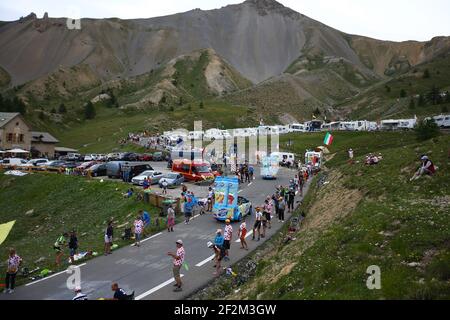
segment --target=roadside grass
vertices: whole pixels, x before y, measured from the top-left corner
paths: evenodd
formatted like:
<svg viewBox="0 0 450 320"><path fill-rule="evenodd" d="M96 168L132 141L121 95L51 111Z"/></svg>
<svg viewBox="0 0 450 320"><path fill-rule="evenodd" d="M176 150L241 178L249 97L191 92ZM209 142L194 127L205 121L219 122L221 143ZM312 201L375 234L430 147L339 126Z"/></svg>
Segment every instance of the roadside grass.
<svg viewBox="0 0 450 320"><path fill-rule="evenodd" d="M297 214L305 211L306 219L295 241L285 244L281 234L250 256L258 265L257 272L244 285L236 285L224 278L217 282L218 289L233 286L223 295L212 287L197 298L244 299L334 299L338 300L431 299L450 299L450 191L449 156L450 136L444 135L419 144L410 133L341 133L335 135L335 143L331 149L332 160L325 163L326 169L312 182L310 190ZM439 168L438 173L432 178L424 178L415 182L409 181L419 165L419 156L427 153ZM294 136L294 148L299 151L322 144L323 134ZM369 290L365 284L369 276L366 272L368 267L375 265L381 268L381 290ZM364 158L367 152L382 153L383 159L377 166L364 166ZM335 211L336 216L328 223L325 218L334 210L333 206L354 207L345 216ZM346 151L350 146L356 151L356 162L353 166L347 163ZM327 198L336 199L332 206L320 206L321 201L327 203ZM353 204L350 195L356 192L362 196ZM318 183L322 177L329 181L328 186ZM245 268L237 268L236 272L245 274ZM338 199L334 194L343 194Z"/></svg>
<svg viewBox="0 0 450 320"><path fill-rule="evenodd" d="M15 247L18 253L24 260L24 265L31 270L36 267L47 268L53 271L64 270L55 268L54 261L55 255L53 246L58 236L73 229L77 230L79 242L79 251L93 251L103 255L104 231L108 220L113 218L116 226L114 233L115 243L121 247L131 243L120 239L124 229L131 226L140 209L145 209L150 213L152 221L151 234L166 228L162 221L160 226L156 226L155 220L159 213L159 209L134 199L125 199L121 196L130 186L125 184L107 181L102 183L98 180L88 180L84 178L53 174L33 174L22 177L16 177L6 176L0 173L0 224L17 220L8 238L0 247L0 255L6 259L8 247ZM65 250L64 262L68 257L68 250ZM3 259L0 268L6 268ZM28 279L20 279L22 283Z"/></svg>

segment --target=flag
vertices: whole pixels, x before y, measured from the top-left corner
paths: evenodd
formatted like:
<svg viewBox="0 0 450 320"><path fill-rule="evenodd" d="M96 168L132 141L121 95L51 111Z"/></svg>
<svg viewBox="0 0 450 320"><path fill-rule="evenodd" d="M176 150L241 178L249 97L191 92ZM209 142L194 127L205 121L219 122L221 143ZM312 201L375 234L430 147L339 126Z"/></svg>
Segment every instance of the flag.
<svg viewBox="0 0 450 320"><path fill-rule="evenodd" d="M332 145L334 138L330 133L327 133L326 137L325 135L324 143L325 145L330 146Z"/></svg>
<svg viewBox="0 0 450 320"><path fill-rule="evenodd" d="M0 225L0 245L4 242L9 234L15 223L15 221L11 221L11 222L3 224Z"/></svg>

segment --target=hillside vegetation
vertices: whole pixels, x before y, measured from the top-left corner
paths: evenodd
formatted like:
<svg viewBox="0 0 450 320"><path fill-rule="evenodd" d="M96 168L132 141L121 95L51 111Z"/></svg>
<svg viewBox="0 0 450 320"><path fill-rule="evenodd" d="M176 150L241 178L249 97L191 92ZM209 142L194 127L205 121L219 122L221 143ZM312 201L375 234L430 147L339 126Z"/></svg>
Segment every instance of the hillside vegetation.
<svg viewBox="0 0 450 320"><path fill-rule="evenodd" d="M0 170L0 224L17 220L7 240L1 245L0 250L2 256L6 256L9 247L15 247L18 253L24 260L24 265L31 270L36 267L45 268L55 271L53 245L62 232L67 232L75 229L78 234L80 252L90 250L103 254L104 232L107 221L113 218L116 226L115 235L116 239L114 243L122 246L130 243L119 239L126 226L130 227L140 209L146 209L151 215L154 222L159 210L134 199L124 199L121 194L127 191L127 185L111 182L102 183L98 180L88 180L84 178L52 174L33 174L23 177L16 177L6 176ZM152 226L153 233L165 226L160 227ZM2 260L1 268L6 268Z"/></svg>
<svg viewBox="0 0 450 320"><path fill-rule="evenodd" d="M284 243L285 234L278 236L250 258L257 263L256 273L243 286L225 277L193 298L261 299L450 299L450 217L449 136L443 136L418 144L413 134L368 133L364 134L338 133L327 157L326 168L314 181L311 189L302 206L296 214L305 213L305 219L295 241ZM418 159L424 153L428 153L439 168L437 176L413 182L408 182L419 164ZM313 148L322 143L323 134L290 136L298 153L306 147ZM372 264L381 268L381 290L368 290L365 283L369 276L366 271ZM363 166L364 157L368 152L381 153L384 159L376 166ZM353 166L347 163L347 151L351 146L355 150L356 162ZM239 274L249 273L244 262L233 268Z"/></svg>

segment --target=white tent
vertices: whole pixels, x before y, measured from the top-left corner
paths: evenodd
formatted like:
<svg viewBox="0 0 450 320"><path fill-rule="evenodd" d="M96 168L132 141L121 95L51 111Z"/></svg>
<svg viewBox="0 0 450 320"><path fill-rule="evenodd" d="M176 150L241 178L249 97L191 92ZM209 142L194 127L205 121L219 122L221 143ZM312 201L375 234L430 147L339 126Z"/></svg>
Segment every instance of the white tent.
<svg viewBox="0 0 450 320"><path fill-rule="evenodd" d="M13 149L11 150L7 150L6 153L21 154L21 153L23 154L27 154L31 152L25 150L19 149Z"/></svg>

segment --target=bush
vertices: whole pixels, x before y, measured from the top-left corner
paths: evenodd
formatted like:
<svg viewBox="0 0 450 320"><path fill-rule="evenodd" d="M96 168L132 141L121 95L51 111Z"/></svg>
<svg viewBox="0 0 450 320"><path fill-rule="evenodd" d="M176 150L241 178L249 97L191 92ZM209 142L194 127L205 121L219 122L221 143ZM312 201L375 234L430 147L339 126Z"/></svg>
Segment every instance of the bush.
<svg viewBox="0 0 450 320"><path fill-rule="evenodd" d="M425 141L431 139L440 135L440 131L438 126L437 125L434 120L423 120L421 121L420 121L416 129L415 130L417 138L420 141Z"/></svg>

